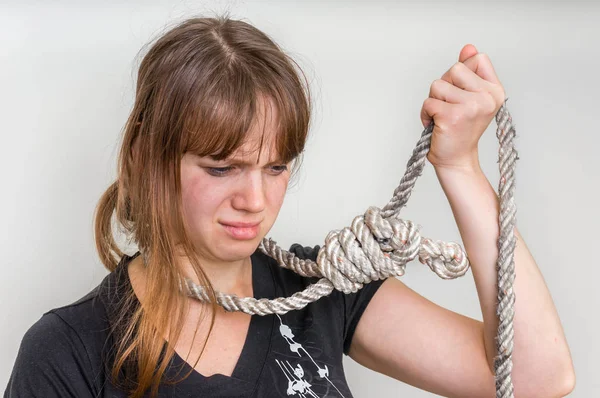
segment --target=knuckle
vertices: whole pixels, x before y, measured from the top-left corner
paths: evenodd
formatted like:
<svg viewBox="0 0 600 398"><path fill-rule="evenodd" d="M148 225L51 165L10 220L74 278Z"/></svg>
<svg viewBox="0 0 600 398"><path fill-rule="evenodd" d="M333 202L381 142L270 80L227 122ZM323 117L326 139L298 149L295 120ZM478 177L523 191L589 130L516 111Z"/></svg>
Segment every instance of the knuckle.
<svg viewBox="0 0 600 398"><path fill-rule="evenodd" d="M455 69L459 69L463 67L464 65L465 64L459 61L455 63L454 64L452 68Z"/></svg>
<svg viewBox="0 0 600 398"><path fill-rule="evenodd" d="M445 81L441 79L437 79L433 81L430 87L430 93L439 93L444 85Z"/></svg>
<svg viewBox="0 0 600 398"><path fill-rule="evenodd" d="M504 102L506 98L506 95L504 87L501 84L498 90L498 97L500 98L500 102Z"/></svg>
<svg viewBox="0 0 600 398"><path fill-rule="evenodd" d="M483 113L487 115L494 113L496 109L496 102L492 94L486 92L482 95L482 99L480 103L480 106Z"/></svg>
<svg viewBox="0 0 600 398"><path fill-rule="evenodd" d="M450 74L454 76L459 73L462 68L462 66L465 66L460 62L456 62L450 69Z"/></svg>

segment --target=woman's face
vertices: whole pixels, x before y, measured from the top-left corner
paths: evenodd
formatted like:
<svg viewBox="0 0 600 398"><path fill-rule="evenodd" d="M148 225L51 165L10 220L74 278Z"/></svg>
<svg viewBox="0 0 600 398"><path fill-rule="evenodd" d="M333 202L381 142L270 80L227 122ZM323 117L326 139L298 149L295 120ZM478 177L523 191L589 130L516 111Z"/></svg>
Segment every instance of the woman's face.
<svg viewBox="0 0 600 398"><path fill-rule="evenodd" d="M273 119L265 121L261 117L259 122L255 123L242 147L227 160L217 161L208 156L202 157L188 153L182 157L181 170L182 197L186 224L189 229L193 242L205 260L215 262L232 262L247 258L254 252L274 223L282 205L290 177L289 164L279 163L273 141L275 126ZM263 127L265 131L265 138L259 159L258 149ZM234 226L239 223L253 225L249 227Z"/></svg>

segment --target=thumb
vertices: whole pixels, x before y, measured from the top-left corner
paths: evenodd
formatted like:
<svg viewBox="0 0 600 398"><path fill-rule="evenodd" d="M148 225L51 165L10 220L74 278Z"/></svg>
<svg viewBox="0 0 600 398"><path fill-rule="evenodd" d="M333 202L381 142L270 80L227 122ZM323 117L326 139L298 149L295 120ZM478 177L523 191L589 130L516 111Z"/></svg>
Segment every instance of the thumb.
<svg viewBox="0 0 600 398"><path fill-rule="evenodd" d="M459 62L460 62L464 63L467 59L477 54L479 52L478 51L475 46L471 44L466 44L462 49L459 56Z"/></svg>

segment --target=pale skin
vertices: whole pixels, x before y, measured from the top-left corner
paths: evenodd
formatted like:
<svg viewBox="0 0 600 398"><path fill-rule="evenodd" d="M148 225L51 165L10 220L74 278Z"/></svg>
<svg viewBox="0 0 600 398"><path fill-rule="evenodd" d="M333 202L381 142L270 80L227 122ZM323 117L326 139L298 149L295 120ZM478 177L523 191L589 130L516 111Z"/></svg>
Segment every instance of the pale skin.
<svg viewBox="0 0 600 398"><path fill-rule="evenodd" d="M184 154L181 161L182 200L186 223L190 226L191 239L202 254L200 261L215 290L245 297L253 297L251 256L273 225L281 208L290 178L289 165L277 161L273 137L276 113L274 108L266 112L265 103L259 102L259 111L261 116L251 128L247 140L233 156L231 160L219 161L189 153ZM208 335L211 311L210 306L190 298L190 306L181 335L175 346L176 352L193 366L202 351L200 359L194 369L206 377L215 374L231 375L244 345L251 316L241 312L226 312L220 306L215 316L215 324L203 352L203 343ZM244 240L232 239L224 230L223 222L260 222L258 235L254 239ZM130 263L128 269L133 289L139 301L144 305L144 270L140 256ZM181 256L184 275L199 283L189 260ZM263 129L266 134L260 157L257 150ZM166 341L170 341L169 336L164 336Z"/></svg>
<svg viewBox="0 0 600 398"><path fill-rule="evenodd" d="M422 389L447 397L494 397L493 362L497 321L495 314L498 223L499 204L495 191L479 166L477 143L504 100L504 91L487 56L478 53L474 46L466 45L460 53L459 62L432 85L429 97L424 103L421 115L424 126L434 119L435 124L429 158L450 205L470 261L484 322L453 312L426 299L395 278L387 279L374 296L360 320L353 338L349 354L354 360L371 369ZM216 177L208 174L205 168L229 166L231 162L216 162L187 155L182 160L182 184L187 221L196 226L193 238L204 251L206 258L200 259L217 290L242 296L252 296L250 256L271 228L283 202L289 179L289 170L275 174L269 150L259 155L253 150L258 129L252 129L249 143L236 156L241 162L229 176ZM571 356L557 312L539 269L521 236L515 228L518 240L514 255L516 271L513 369L512 376L516 397L562 397L574 389L575 377ZM231 375L243 346L249 324L250 315L220 311L216 315L216 324L200 360L195 369L206 376L216 373ZM194 333L204 304L193 302L181 338L175 349L184 359L191 348L191 358L196 359L207 332L207 322L202 322L195 339ZM260 232L255 239L239 242L224 234L219 223L223 220L261 221ZM129 267L133 288L143 305L144 276L139 257ZM264 127L269 131L272 123L270 119ZM193 277L188 267L184 272Z"/></svg>
<svg viewBox="0 0 600 398"><path fill-rule="evenodd" d="M457 64L432 85L429 99L423 104L422 119L425 127L431 119L440 126L435 149L433 139L429 159L450 205L470 261L482 312L483 322L456 313L433 303L412 290L396 278L389 278L376 293L360 320L351 345L350 356L364 366L422 389L447 397L495 397L493 367L497 322L495 304L497 295L496 272L499 203L497 195L479 165L476 149L478 140L504 100L504 94L487 56L478 53L474 46L468 44L462 50ZM516 269L513 367L512 378L516 397L562 397L571 392L575 383L575 374L570 353L559 317L541 273L517 228L514 232L518 240L514 255Z"/></svg>

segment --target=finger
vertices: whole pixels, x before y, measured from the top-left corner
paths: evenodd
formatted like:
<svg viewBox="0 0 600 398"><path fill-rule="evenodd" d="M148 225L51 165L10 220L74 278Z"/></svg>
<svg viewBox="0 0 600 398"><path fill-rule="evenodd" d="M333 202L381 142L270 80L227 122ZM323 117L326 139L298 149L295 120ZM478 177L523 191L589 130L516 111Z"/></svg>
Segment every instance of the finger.
<svg viewBox="0 0 600 398"><path fill-rule="evenodd" d="M423 126L425 127L429 126L436 116L445 112L448 112L448 108L456 106L457 105L447 103L447 102L434 98L428 97L423 103L421 110L420 116Z"/></svg>
<svg viewBox="0 0 600 398"><path fill-rule="evenodd" d="M459 56L459 62L463 62L464 63L465 61L478 53L478 51L474 45L470 44L466 44L462 49Z"/></svg>
<svg viewBox="0 0 600 398"><path fill-rule="evenodd" d="M458 87L442 79L437 79L431 84L430 88L429 97L435 98L449 103L458 104L467 102L469 96L473 94Z"/></svg>
<svg viewBox="0 0 600 398"><path fill-rule="evenodd" d="M467 59L462 63L466 66L477 75L483 79L489 82L494 83L500 83L490 59L485 53L479 53Z"/></svg>
<svg viewBox="0 0 600 398"><path fill-rule="evenodd" d="M463 63L457 62L440 78L466 91L477 92L484 90L486 88L485 81Z"/></svg>

